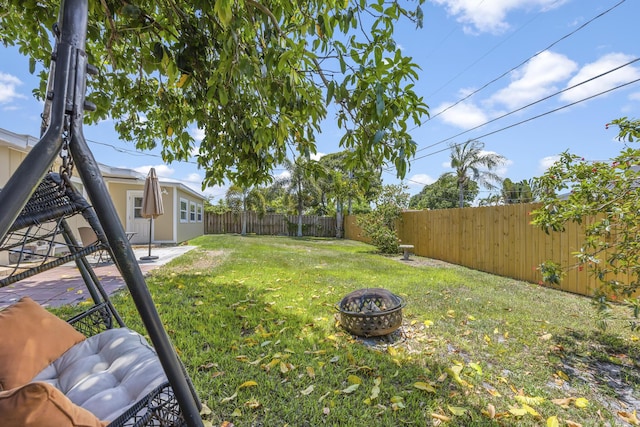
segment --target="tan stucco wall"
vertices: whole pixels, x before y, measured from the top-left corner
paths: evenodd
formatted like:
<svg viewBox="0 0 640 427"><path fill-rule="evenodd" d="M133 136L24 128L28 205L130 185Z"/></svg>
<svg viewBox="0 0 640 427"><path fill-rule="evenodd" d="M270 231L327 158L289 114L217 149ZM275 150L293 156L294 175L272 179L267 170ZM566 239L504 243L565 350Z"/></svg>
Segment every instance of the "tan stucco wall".
<svg viewBox="0 0 640 427"><path fill-rule="evenodd" d="M0 187L3 187L17 168L22 161L26 155L26 153L4 146L0 146Z"/></svg>
<svg viewBox="0 0 640 427"><path fill-rule="evenodd" d="M204 210L204 199L197 198L186 192L179 190L178 189L176 201L177 229L178 242L184 242L190 239L200 236L204 234L204 211L202 213L202 221L190 222L180 222L180 199L185 199L189 201L189 203L196 203L196 205L202 205Z"/></svg>
<svg viewBox="0 0 640 427"><path fill-rule="evenodd" d="M118 217L123 227L126 228L126 220L127 198L127 191L133 190L142 191L144 186L137 185L109 182L108 185L108 189L115 207L118 214Z"/></svg>
<svg viewBox="0 0 640 427"><path fill-rule="evenodd" d="M175 215L175 208L173 205L173 195L175 191L175 188L161 185L163 192L167 192L169 194L162 194L162 199L164 210L164 214L158 217L154 221L154 236L156 241L161 242L174 242L174 238L173 227Z"/></svg>

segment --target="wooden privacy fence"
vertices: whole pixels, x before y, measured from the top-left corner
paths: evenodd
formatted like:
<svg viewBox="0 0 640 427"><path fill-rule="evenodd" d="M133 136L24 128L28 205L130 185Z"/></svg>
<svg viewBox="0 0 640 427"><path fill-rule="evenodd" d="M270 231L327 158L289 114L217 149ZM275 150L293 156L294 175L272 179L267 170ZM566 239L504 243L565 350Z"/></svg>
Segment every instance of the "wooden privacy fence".
<svg viewBox="0 0 640 427"><path fill-rule="evenodd" d="M262 235L279 235L296 236L298 227L298 215L267 214L260 218L256 212L248 211L246 222L246 233ZM240 234L242 231L242 214L237 214L230 212L219 214L205 212L205 234L218 234L233 233ZM303 228L302 226L303 236L326 237L336 237L336 220L334 217L303 215L302 218Z"/></svg>
<svg viewBox="0 0 640 427"><path fill-rule="evenodd" d="M539 283L543 278L537 268L543 261L553 261L566 268L573 266L561 280L560 288L569 292L591 296L600 283L586 271L578 268L574 253L579 251L584 237L584 227L574 224L568 224L564 232L551 232L547 234L542 230L530 224L530 214L540 204L515 204L502 206L403 212L398 228L398 236L402 244L412 244L416 255L437 259L494 274L535 283ZM367 242L357 224L355 216L348 216L345 220L345 238Z"/></svg>

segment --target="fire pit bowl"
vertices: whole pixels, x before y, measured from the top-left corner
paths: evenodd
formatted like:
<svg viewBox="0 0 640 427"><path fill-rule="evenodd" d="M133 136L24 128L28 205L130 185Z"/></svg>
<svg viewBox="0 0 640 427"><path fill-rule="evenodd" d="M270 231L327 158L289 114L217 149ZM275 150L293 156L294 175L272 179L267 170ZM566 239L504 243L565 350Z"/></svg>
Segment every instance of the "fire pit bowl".
<svg viewBox="0 0 640 427"><path fill-rule="evenodd" d="M404 299L383 288L366 288L354 291L346 295L336 307L340 314L340 323L349 332L358 336L369 337L387 335L399 328L402 323L402 309L405 305Z"/></svg>

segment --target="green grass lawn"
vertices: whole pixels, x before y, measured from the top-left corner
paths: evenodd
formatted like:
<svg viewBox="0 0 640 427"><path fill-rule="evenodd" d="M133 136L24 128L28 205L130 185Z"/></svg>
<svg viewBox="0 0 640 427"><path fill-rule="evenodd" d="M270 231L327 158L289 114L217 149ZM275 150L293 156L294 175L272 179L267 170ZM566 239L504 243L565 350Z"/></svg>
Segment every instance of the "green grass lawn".
<svg viewBox="0 0 640 427"><path fill-rule="evenodd" d="M274 237L204 236L189 243L200 247L152 273L147 282L163 321L205 404L213 411L204 417L214 425L257 426L362 426L437 425L460 426L519 425L528 426L553 425L556 416L559 425L626 425L622 417L632 415L634 407L624 405L615 382L599 381L609 371L620 375L614 379L635 397L639 339L618 320L605 335L596 328L594 310L589 299L530 284L454 266L438 266L400 261L401 256L387 257L376 254L372 246L350 241ZM360 340L348 334L337 324L335 304L350 291L368 287L383 287L406 299L403 327L393 340ZM131 299L125 291L113 299L129 327L144 331Z"/></svg>

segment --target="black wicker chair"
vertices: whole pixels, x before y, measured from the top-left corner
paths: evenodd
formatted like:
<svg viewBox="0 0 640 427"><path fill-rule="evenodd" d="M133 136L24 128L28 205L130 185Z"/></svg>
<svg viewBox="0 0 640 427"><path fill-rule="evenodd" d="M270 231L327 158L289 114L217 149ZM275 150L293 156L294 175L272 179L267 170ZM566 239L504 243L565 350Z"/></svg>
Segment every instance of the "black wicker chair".
<svg viewBox="0 0 640 427"><path fill-rule="evenodd" d="M0 287L6 286L52 268L74 261L83 275L87 289L95 304L83 312L67 321L87 337L91 337L109 329L125 325L94 272L86 256L98 251L110 250L102 229L91 206L74 187L69 179L56 173L48 173L38 187L7 234L0 242L0 260L6 261L0 264L6 274L0 278ZM186 423L170 384L165 382L136 403L109 424L109 427L134 426L182 426ZM68 220L80 214L101 239L84 247L75 239L68 224ZM39 254L35 257L21 255L32 252L27 249L37 242L44 242L67 248L59 255L52 253ZM183 366L183 372L194 395L197 395Z"/></svg>
<svg viewBox="0 0 640 427"><path fill-rule="evenodd" d="M41 127L41 138L11 176L0 194L0 273L0 288L74 260L96 305L70 322L86 334L100 334L102 330L110 332L124 324L86 258L88 254L103 250L109 253L130 291L167 382L132 406L109 425L114 426L176 426L203 427L200 401L164 329L139 266L103 179L97 162L87 144L82 131L84 110L96 108L85 97L87 73L98 72L89 62L85 50L88 22L88 0L63 0L61 5L58 23L54 28L55 45ZM66 220L75 215L81 215L97 235L98 240L86 246L79 244ZM74 187L70 178L76 171L92 205ZM60 158L62 162L59 174L49 172Z"/></svg>

